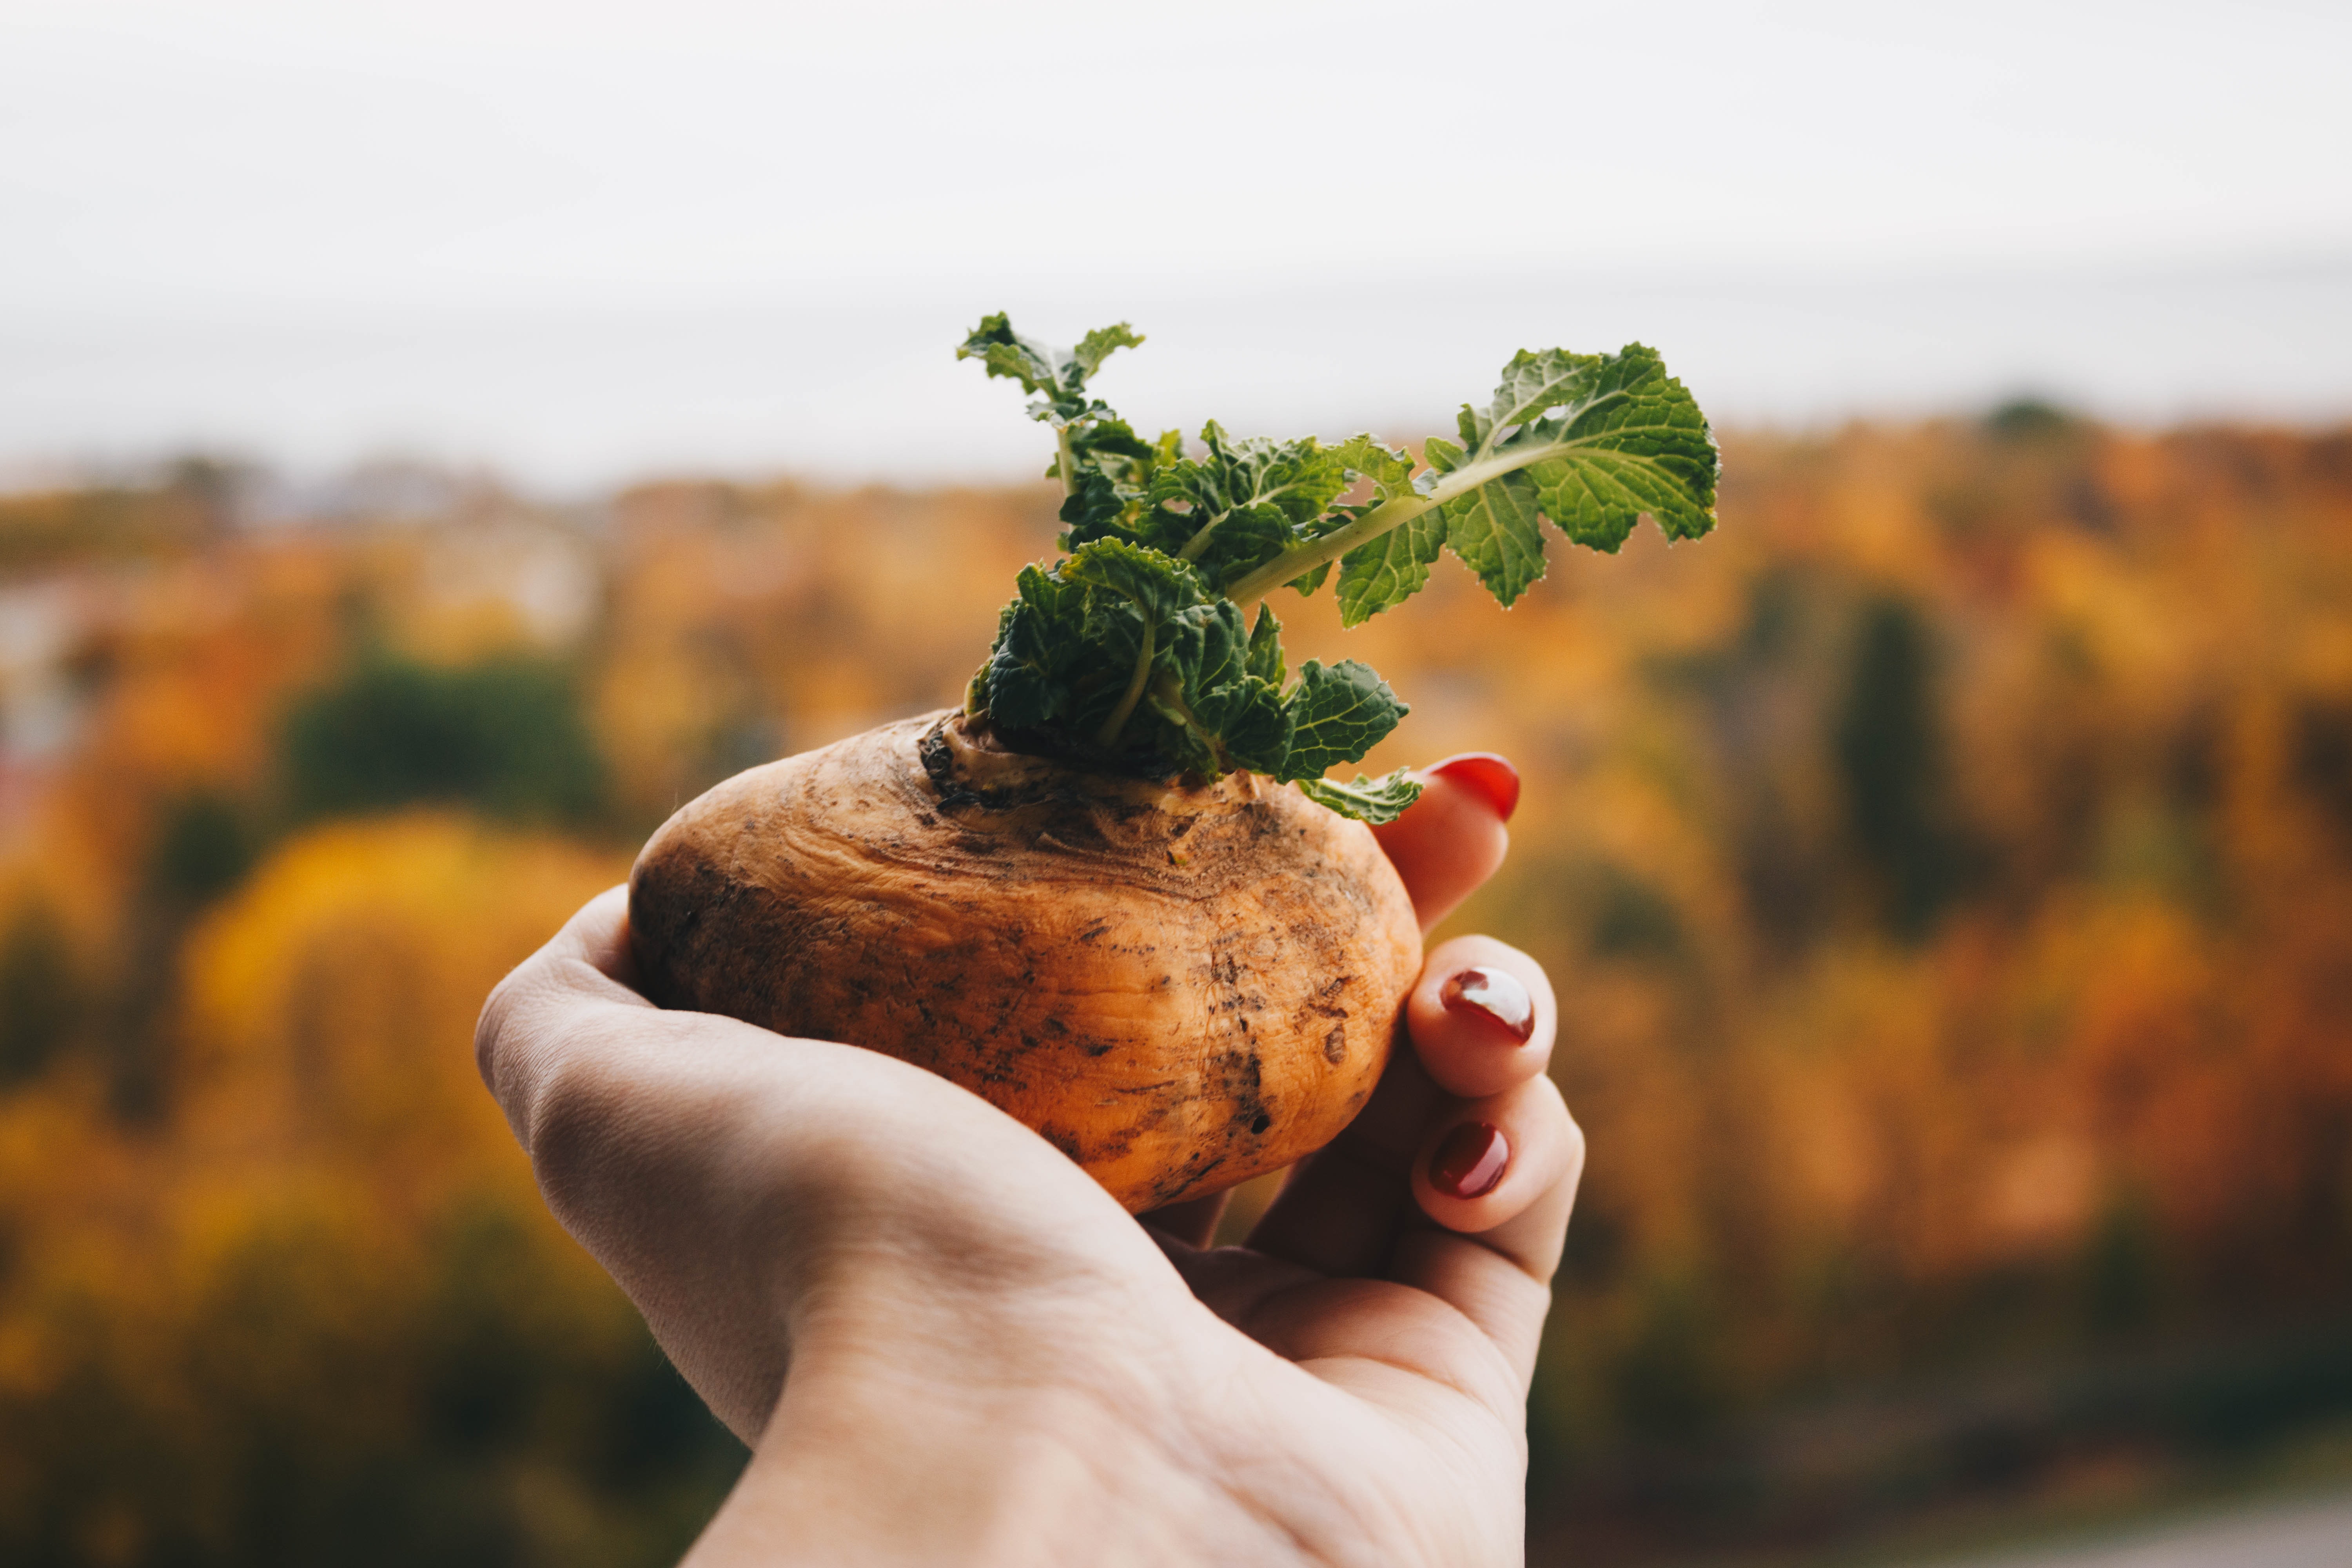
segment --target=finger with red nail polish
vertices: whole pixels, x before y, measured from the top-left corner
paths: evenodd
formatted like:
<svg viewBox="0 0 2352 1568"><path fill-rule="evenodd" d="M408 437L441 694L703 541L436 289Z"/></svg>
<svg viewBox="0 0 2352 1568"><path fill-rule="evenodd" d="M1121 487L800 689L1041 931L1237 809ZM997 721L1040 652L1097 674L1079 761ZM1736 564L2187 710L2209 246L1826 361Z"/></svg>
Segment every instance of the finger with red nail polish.
<svg viewBox="0 0 2352 1568"><path fill-rule="evenodd" d="M1460 784L1482 796L1503 822L1507 822L1516 810L1521 793L1521 780L1513 763L1496 752L1459 752L1419 771L1425 781L1435 778Z"/></svg>
<svg viewBox="0 0 2352 1568"><path fill-rule="evenodd" d="M1488 937L1464 937L1440 943L1427 953L1422 975L1407 1000L1405 1024L1417 1058L1433 1080L1448 1094L1468 1100L1496 1093L1542 1073L1548 1061L1555 1034L1556 1005L1543 971L1527 954Z"/></svg>
<svg viewBox="0 0 2352 1568"><path fill-rule="evenodd" d="M1507 1167L1510 1151L1507 1139L1500 1129L1483 1121L1458 1124L1442 1138L1429 1160L1428 1181L1441 1194L1459 1199L1475 1199L1485 1195L1499 1184Z"/></svg>
<svg viewBox="0 0 2352 1568"><path fill-rule="evenodd" d="M1440 989L1440 1002L1448 1011L1486 1022L1515 1043L1525 1043L1535 1031L1535 1003L1524 984L1505 969L1473 965L1456 971L1446 978Z"/></svg>
<svg viewBox="0 0 2352 1568"><path fill-rule="evenodd" d="M1483 1234L1507 1224L1580 1168L1583 1143L1554 1084L1538 1077L1486 1098L1447 1105L1426 1135L1412 1170L1412 1184L1418 1206L1441 1226L1459 1232Z"/></svg>
<svg viewBox="0 0 2352 1568"><path fill-rule="evenodd" d="M1497 869L1509 846L1506 821L1518 801L1517 775L1506 760L1489 753L1464 753L1420 772L1423 793L1397 820L1371 829L1411 892L1425 932L1456 907Z"/></svg>

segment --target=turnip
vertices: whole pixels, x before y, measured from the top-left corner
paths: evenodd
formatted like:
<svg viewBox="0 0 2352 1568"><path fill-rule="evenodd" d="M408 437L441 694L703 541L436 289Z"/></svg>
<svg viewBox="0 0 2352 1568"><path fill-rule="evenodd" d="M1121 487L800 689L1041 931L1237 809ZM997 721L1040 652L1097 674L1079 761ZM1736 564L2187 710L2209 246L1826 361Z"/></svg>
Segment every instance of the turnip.
<svg viewBox="0 0 2352 1568"><path fill-rule="evenodd" d="M1507 606L1543 572L1542 517L1577 543L1612 553L1644 513L1676 541L1711 530L1718 457L1705 417L1653 351L1517 353L1487 408L1461 410L1458 443L1431 437L1424 468L1375 439L1234 439L1211 422L1189 456L1178 431L1146 442L1087 388L1107 356L1142 341L1122 323L1061 351L1015 334L1002 314L985 320L958 351L1031 393L1030 413L1056 432L1063 558L1024 569L961 710L914 719L739 774L685 806L646 845L630 879L633 942L646 991L659 1005L725 1013L780 1032L879 1049L945 1075L1033 1126L1138 1212L1213 1193L1292 1162L1336 1136L1371 1092L1420 959L1419 931L1402 888L1366 825L1396 817L1420 793L1407 772L1341 784L1322 774L1366 754L1409 710L1375 672L1353 660L1288 670L1266 595L1283 585L1310 595L1335 573L1343 624L1353 626L1418 592L1442 548L1451 549Z"/></svg>

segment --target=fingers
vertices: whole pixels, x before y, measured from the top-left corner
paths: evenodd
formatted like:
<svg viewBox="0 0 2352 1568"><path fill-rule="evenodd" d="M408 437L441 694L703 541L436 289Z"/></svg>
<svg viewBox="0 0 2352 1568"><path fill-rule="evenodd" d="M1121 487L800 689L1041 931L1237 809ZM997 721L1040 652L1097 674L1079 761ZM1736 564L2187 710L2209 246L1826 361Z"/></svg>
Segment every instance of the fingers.
<svg viewBox="0 0 2352 1568"><path fill-rule="evenodd" d="M1405 1020L1416 1056L1434 1083L1447 1093L1465 1098L1489 1096L1543 1073L1554 1039L1557 1005L1543 968L1527 954L1488 937L1468 936L1444 942L1426 955L1423 974L1406 1001Z"/></svg>
<svg viewBox="0 0 2352 1568"><path fill-rule="evenodd" d="M1556 1033L1557 1003L1543 970L1528 955L1490 938L1465 936L1433 948L1404 1009L1411 1053L1398 1053L1366 1110L1335 1144L1307 1161L1252 1237L1253 1247L1330 1276L1381 1276L1427 1291L1465 1314L1491 1338L1524 1384L1530 1373L1584 1158L1583 1138L1544 1070Z"/></svg>
<svg viewBox="0 0 2352 1568"><path fill-rule="evenodd" d="M1396 1246L1390 1277L1448 1301L1485 1331L1525 1382L1531 1374L1549 1300L1549 1281L1559 1264L1585 1156L1584 1139L1551 1080L1538 1077L1497 1095L1465 1103L1433 1129L1412 1169L1412 1193L1428 1223L1409 1228Z"/></svg>
<svg viewBox="0 0 2352 1568"><path fill-rule="evenodd" d="M1372 829L1408 889L1426 933L1489 878L1501 864L1509 844L1506 823L1518 802L1518 776L1507 761L1491 753L1465 753L1421 770L1422 797L1395 821Z"/></svg>
<svg viewBox="0 0 2352 1568"><path fill-rule="evenodd" d="M532 1107L559 1045L575 1051L608 1036L580 1026L600 1011L614 1008L651 1009L651 1004L629 986L635 971L629 949L626 887L610 889L579 910L553 938L500 982L489 996L478 1021L475 1040L478 1069L528 1150Z"/></svg>
<svg viewBox="0 0 2352 1568"><path fill-rule="evenodd" d="M1328 1273L1363 1273L1381 1266L1410 1197L1403 1173L1433 1107L1447 1094L1489 1094L1541 1070L1551 1041L1549 989L1534 963L1496 943L1459 948L1449 942L1429 962L1406 1014L1409 1036L1432 1069L1399 1052L1363 1112L1335 1145L1302 1163L1251 1237L1252 1247ZM1464 753L1422 770L1423 795L1398 820L1372 829L1409 891L1425 933L1494 873L1508 847L1507 820L1518 802L1518 776L1507 761L1491 753ZM1502 1039L1521 1015L1510 988L1515 980L1538 1021L1527 1037ZM1501 980L1473 976L1446 994L1449 980L1509 953Z"/></svg>
<svg viewBox="0 0 2352 1568"><path fill-rule="evenodd" d="M628 889L624 883L595 897L568 921L550 945L559 955L581 960L609 979L635 992L636 984L636 967L631 944L628 919Z"/></svg>
<svg viewBox="0 0 2352 1568"><path fill-rule="evenodd" d="M1105 1192L1049 1142L950 1080L877 1052L785 1037L719 1015L655 1008L621 981L630 972L625 890L598 898L494 991L477 1028L477 1058L527 1152L551 1212L632 1297L677 1367L740 1436L756 1438L781 1388L803 1302L824 1300L827 1280L899 1269L925 1282L898 1295L946 1314L961 1310L942 1283L984 1281L998 1291L1061 1300L1075 1279L1139 1279L1175 1286L1160 1251Z"/></svg>
<svg viewBox="0 0 2352 1568"><path fill-rule="evenodd" d="M1432 952L1407 1005L1404 1020L1412 1051L1398 1051L1366 1108L1333 1144L1304 1163L1252 1235L1251 1247L1328 1274L1376 1275L1387 1268L1396 1237L1414 1212L1411 1167L1439 1119L1452 1117L1460 1100L1496 1095L1541 1079L1556 1027L1556 1003L1541 969L1530 957L1490 938L1472 937L1447 942Z"/></svg>
<svg viewBox="0 0 2352 1568"><path fill-rule="evenodd" d="M1433 1126L1411 1168L1413 1196L1423 1213L1447 1230L1470 1236L1535 1279L1547 1282L1558 1265L1568 1214L1585 1156L1583 1140L1554 1083L1539 1077L1496 1095L1466 1102Z"/></svg>
<svg viewBox="0 0 2352 1568"><path fill-rule="evenodd" d="M1384 1268L1401 1221L1410 1212L1411 1192L1406 1172L1433 1102L1442 1098L1410 1053L1397 1052L1362 1113L1333 1143L1295 1165L1290 1178L1250 1234L1251 1248L1328 1276L1374 1276Z"/></svg>
<svg viewBox="0 0 2352 1568"><path fill-rule="evenodd" d="M477 1064L526 1152L553 1214L600 1260L638 1305L676 1364L733 1431L751 1441L772 1408L790 1356L768 1279L753 1260L785 1250L771 1227L762 1226L759 1249L744 1247L740 1230L756 1217L757 1194L730 1209L724 1200L730 1170L742 1168L739 1120L761 1115L756 1087L729 1063L754 1058L731 1037L751 1035L748 1026L699 1015L662 1013L630 988L625 888L601 894L495 988L477 1025ZM777 1051L798 1051L801 1043L775 1039Z"/></svg>

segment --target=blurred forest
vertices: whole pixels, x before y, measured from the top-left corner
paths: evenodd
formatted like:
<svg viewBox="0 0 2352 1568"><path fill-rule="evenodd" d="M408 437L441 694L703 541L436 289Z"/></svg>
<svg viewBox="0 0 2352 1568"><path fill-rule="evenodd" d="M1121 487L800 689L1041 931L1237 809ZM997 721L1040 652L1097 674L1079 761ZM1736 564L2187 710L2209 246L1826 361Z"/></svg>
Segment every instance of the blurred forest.
<svg viewBox="0 0 2352 1568"><path fill-rule="evenodd" d="M1567 1007L1556 1068L1593 1151L1535 1402L1530 1493L1536 1560L1606 1564L1800 1551L1993 1506L2133 1497L2268 1463L2352 1422L2352 437L2210 428L2126 435L2023 404L1980 420L1729 441L1718 534L1670 551L1646 528L1614 559L1554 547L1550 575L1507 614L1449 564L1418 603L1353 632L1284 595L1296 652L1369 660L1415 706L1374 766L1497 749L1527 775L1511 864L1454 923L1515 941L1549 964ZM21 1564L653 1564L675 1559L742 1457L659 1356L624 1300L546 1215L467 1048L479 1001L680 802L740 767L958 698L1019 563L1051 552L1055 496L1045 487L914 493L673 481L569 509L529 504L480 481L362 485L353 503L257 518L242 469L191 461L151 482L0 499L0 1559Z"/></svg>

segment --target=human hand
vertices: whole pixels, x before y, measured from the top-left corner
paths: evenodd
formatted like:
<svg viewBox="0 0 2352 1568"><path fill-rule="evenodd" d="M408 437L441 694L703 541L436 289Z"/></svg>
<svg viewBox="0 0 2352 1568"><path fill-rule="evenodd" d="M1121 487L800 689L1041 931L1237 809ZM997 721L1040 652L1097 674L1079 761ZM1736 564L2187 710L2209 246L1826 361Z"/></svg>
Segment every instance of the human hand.
<svg viewBox="0 0 2352 1568"><path fill-rule="evenodd" d="M878 1053L778 1036L723 1016L656 1010L631 988L625 889L595 900L492 994L477 1035L478 1056L559 1217L629 1292L679 1369L755 1455L689 1563L1499 1563L1521 1557L1525 1392L1583 1154L1580 1136L1543 1070L1556 1020L1549 984L1527 956L1483 937L1435 948L1405 1009L1408 1037L1366 1110L1334 1145L1299 1165L1244 1248L1202 1251L1220 1199L1134 1218L1044 1140L960 1087ZM1429 928L1495 870L1507 842L1492 774L1474 763L1430 773L1423 800L1380 835ZM1446 1005L1447 984L1472 968L1490 1007ZM1506 1022L1524 1001L1526 1039Z"/></svg>

